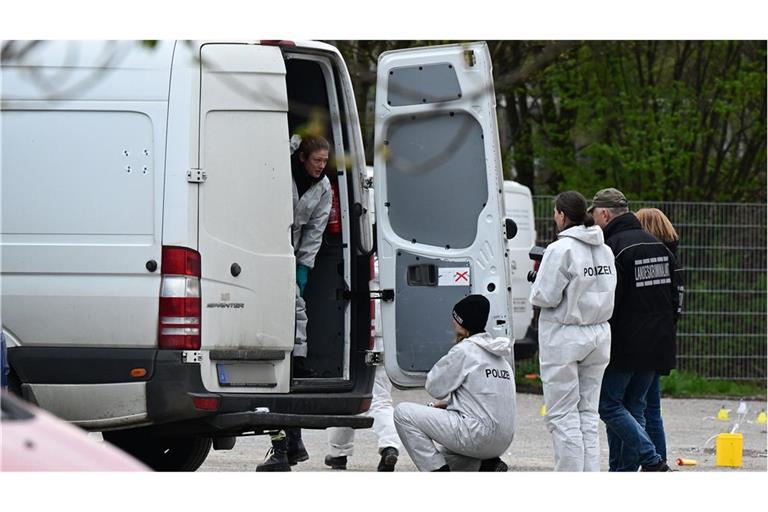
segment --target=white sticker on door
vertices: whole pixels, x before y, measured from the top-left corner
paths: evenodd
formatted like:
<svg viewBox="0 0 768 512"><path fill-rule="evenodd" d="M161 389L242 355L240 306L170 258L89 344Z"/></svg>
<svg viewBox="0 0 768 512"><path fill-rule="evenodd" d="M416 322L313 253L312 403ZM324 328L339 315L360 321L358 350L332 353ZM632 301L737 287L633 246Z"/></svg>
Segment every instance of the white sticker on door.
<svg viewBox="0 0 768 512"><path fill-rule="evenodd" d="M438 269L438 286L470 286L470 267L442 267Z"/></svg>

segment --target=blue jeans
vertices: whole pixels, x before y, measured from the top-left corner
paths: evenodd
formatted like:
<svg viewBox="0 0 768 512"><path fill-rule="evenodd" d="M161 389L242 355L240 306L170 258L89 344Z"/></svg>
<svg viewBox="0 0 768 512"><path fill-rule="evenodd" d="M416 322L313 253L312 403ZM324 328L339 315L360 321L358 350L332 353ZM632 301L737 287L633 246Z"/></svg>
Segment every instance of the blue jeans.
<svg viewBox="0 0 768 512"><path fill-rule="evenodd" d="M661 411L660 379L660 375L657 371L654 376L645 398L646 398L646 406L641 423L655 447L656 451L662 460L666 460L667 455L666 450L666 441ZM638 454L631 451L621 443L620 439L617 440L614 433L614 441L620 443L614 452L619 454L618 459L612 466L609 460L609 467L616 471L636 471L639 467Z"/></svg>
<svg viewBox="0 0 768 512"><path fill-rule="evenodd" d="M666 441L663 422L661 412L660 373L656 372L646 396L645 423L645 430L653 443L657 452L662 460L666 460L667 456L666 447Z"/></svg>
<svg viewBox="0 0 768 512"><path fill-rule="evenodd" d="M652 371L623 371L608 367L605 372L602 383L599 405L599 416L606 425L609 449L609 471L636 470L622 467L622 452L637 453L637 465L653 465L662 461L644 427L645 421L644 414L646 407L646 396L656 373Z"/></svg>

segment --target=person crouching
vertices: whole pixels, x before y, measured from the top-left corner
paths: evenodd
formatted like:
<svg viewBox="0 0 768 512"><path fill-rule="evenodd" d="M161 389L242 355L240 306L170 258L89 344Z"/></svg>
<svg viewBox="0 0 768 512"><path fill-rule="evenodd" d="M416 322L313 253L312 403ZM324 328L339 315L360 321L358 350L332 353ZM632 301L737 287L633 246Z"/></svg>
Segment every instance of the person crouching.
<svg viewBox="0 0 768 512"><path fill-rule="evenodd" d="M507 471L508 467L499 457L513 441L515 423L515 386L513 370L510 365L512 341L503 337L494 338L484 331L490 308L490 302L483 295L468 295L453 307L453 327L456 334L455 345L433 367L427 375L425 390L437 400L431 407L413 403L401 403L394 410L395 426L404 447L420 471Z"/></svg>

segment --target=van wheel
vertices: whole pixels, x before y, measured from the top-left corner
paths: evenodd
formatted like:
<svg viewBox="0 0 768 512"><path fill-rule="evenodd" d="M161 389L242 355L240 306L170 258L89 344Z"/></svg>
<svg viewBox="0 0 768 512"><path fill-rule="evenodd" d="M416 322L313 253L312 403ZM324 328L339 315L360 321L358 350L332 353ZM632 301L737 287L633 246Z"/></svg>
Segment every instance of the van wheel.
<svg viewBox="0 0 768 512"><path fill-rule="evenodd" d="M8 391L18 397L23 399L22 393L21 380L13 369L11 367L8 376Z"/></svg>
<svg viewBox="0 0 768 512"><path fill-rule="evenodd" d="M212 444L212 439L208 437L167 437L153 436L149 431L131 430L124 431L111 431L102 433L104 439L135 457L156 471L196 471L206 459Z"/></svg>

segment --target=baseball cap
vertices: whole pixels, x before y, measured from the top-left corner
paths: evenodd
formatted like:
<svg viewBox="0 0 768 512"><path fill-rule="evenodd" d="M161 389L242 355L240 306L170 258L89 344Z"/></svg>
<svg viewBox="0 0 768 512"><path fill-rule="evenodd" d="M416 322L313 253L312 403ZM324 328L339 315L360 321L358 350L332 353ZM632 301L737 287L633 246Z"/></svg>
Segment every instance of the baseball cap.
<svg viewBox="0 0 768 512"><path fill-rule="evenodd" d="M614 188L606 188L597 192L594 196L592 202L592 203L586 211L591 212L595 207L608 208L628 207L628 201L622 192Z"/></svg>

